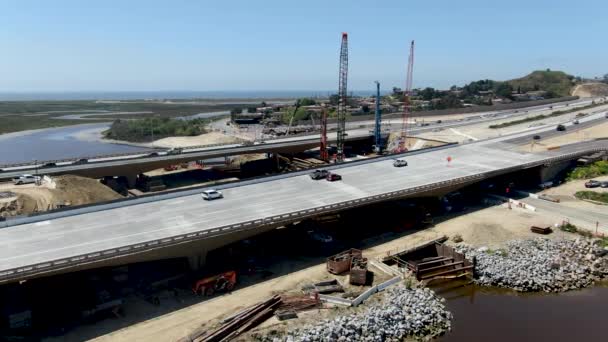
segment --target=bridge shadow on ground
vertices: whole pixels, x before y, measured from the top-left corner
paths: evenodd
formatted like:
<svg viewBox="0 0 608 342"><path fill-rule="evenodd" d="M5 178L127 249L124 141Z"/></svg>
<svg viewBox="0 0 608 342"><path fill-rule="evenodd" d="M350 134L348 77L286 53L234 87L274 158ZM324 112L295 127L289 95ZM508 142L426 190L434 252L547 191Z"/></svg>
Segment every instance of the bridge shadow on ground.
<svg viewBox="0 0 608 342"><path fill-rule="evenodd" d="M119 318L109 314L72 324L61 324L30 340L65 341L82 341L109 334L130 326L157 318L161 316L224 296L238 296L237 291L324 263L327 257L349 248L368 249L430 228L432 225L422 223L429 211L435 213L439 210L437 201L423 199L414 201L391 202L343 212L324 221L308 221L285 228L273 230L250 239L230 245L210 253L207 260L208 266L205 272L211 274L232 269L237 270L238 278L236 292L220 294L210 297L195 296L190 288L192 284L192 275L186 276L187 281L176 282L162 290L145 293L133 291L125 295L124 309ZM181 269L187 265L185 260L174 260L165 262L154 262L140 268L140 282L153 281L154 276L161 277L171 270ZM459 208L457 212L439 215L433 215L435 224L490 206L477 203L467 208ZM200 316L200 325L207 323L205 316ZM191 331L184 331L182 336L187 336ZM96 270L100 275L104 270Z"/></svg>

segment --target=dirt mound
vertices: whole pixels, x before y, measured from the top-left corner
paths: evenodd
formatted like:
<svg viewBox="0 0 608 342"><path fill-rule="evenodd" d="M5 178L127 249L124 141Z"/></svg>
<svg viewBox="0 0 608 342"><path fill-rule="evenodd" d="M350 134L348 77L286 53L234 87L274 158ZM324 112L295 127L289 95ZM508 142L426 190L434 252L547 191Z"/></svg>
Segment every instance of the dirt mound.
<svg viewBox="0 0 608 342"><path fill-rule="evenodd" d="M198 146L202 145L223 144L228 144L239 143L243 140L234 137L217 132L212 132L196 136L178 137L169 137L154 141L152 144L155 147L168 148L181 147Z"/></svg>
<svg viewBox="0 0 608 342"><path fill-rule="evenodd" d="M608 96L608 84L602 83L587 83L578 85L573 89L572 94L574 96L578 96L583 98L586 97L591 97Z"/></svg>
<svg viewBox="0 0 608 342"><path fill-rule="evenodd" d="M28 213L34 212L35 208L35 202L30 196L22 194L10 193L13 196L8 196L0 198L0 217L9 217L16 216Z"/></svg>
<svg viewBox="0 0 608 342"><path fill-rule="evenodd" d="M76 205L113 200L123 197L108 187L102 184L97 180L78 176L68 175L55 177L54 179L56 186L54 190L56 198L60 200L71 202L72 205Z"/></svg>
<svg viewBox="0 0 608 342"><path fill-rule="evenodd" d="M28 214L55 209L64 206L70 206L86 204L107 201L122 198L122 196L102 184L97 180L88 178L70 175L54 177L50 184L45 182L40 186L30 185L15 186L14 188L10 189L14 196L0 199L0 216L5 217Z"/></svg>

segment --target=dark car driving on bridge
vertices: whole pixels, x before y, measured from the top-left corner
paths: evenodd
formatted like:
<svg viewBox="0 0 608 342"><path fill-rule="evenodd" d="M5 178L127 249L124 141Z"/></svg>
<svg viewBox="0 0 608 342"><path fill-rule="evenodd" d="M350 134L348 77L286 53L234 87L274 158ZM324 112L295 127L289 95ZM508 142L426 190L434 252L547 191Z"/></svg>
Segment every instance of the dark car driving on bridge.
<svg viewBox="0 0 608 342"><path fill-rule="evenodd" d="M328 173L327 178L326 176L327 181L331 181L330 182L342 180L342 176L338 174L332 173Z"/></svg>
<svg viewBox="0 0 608 342"><path fill-rule="evenodd" d="M394 167L404 167L408 165L407 161L402 159L398 159L394 161L393 164Z"/></svg>
<svg viewBox="0 0 608 342"><path fill-rule="evenodd" d="M315 170L315 171L309 174L310 178L314 180L319 180L327 178L329 171L325 170Z"/></svg>

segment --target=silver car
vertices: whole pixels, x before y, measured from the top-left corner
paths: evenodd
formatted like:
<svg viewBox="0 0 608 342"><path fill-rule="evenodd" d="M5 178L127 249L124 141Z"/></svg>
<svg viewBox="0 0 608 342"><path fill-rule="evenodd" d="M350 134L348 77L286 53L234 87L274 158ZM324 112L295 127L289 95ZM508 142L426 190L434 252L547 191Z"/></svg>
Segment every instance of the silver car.
<svg viewBox="0 0 608 342"><path fill-rule="evenodd" d="M394 161L393 164L394 167L404 167L408 165L407 161L402 159L398 159Z"/></svg>
<svg viewBox="0 0 608 342"><path fill-rule="evenodd" d="M218 190L210 189L211 190L206 190L202 192L202 198L205 200L211 200L223 198L223 194L219 191Z"/></svg>
<svg viewBox="0 0 608 342"><path fill-rule="evenodd" d="M12 179L14 184L17 185L32 183L36 183L36 182L40 181L41 178L39 176L35 176L27 174L26 174L19 176Z"/></svg>

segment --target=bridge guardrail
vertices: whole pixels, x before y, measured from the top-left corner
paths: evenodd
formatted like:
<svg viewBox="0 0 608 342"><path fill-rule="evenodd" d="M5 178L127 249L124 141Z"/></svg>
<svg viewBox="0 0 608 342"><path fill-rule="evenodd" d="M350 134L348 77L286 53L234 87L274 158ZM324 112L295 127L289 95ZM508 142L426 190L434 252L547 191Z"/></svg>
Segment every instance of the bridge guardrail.
<svg viewBox="0 0 608 342"><path fill-rule="evenodd" d="M394 198L399 198L418 193L430 191L442 188L448 185L455 185L471 183L496 175L562 160L589 153L607 149L607 146L602 146L558 156L546 158L511 167L457 178L450 180L431 183L385 193L302 210L234 224L177 235L170 237L113 248L35 264L27 266L8 269L0 272L0 282L9 280L18 276L25 276L38 273L50 272L57 269L84 262L89 263L155 249L201 239L255 228L261 226L276 225L345 209L357 207Z"/></svg>

